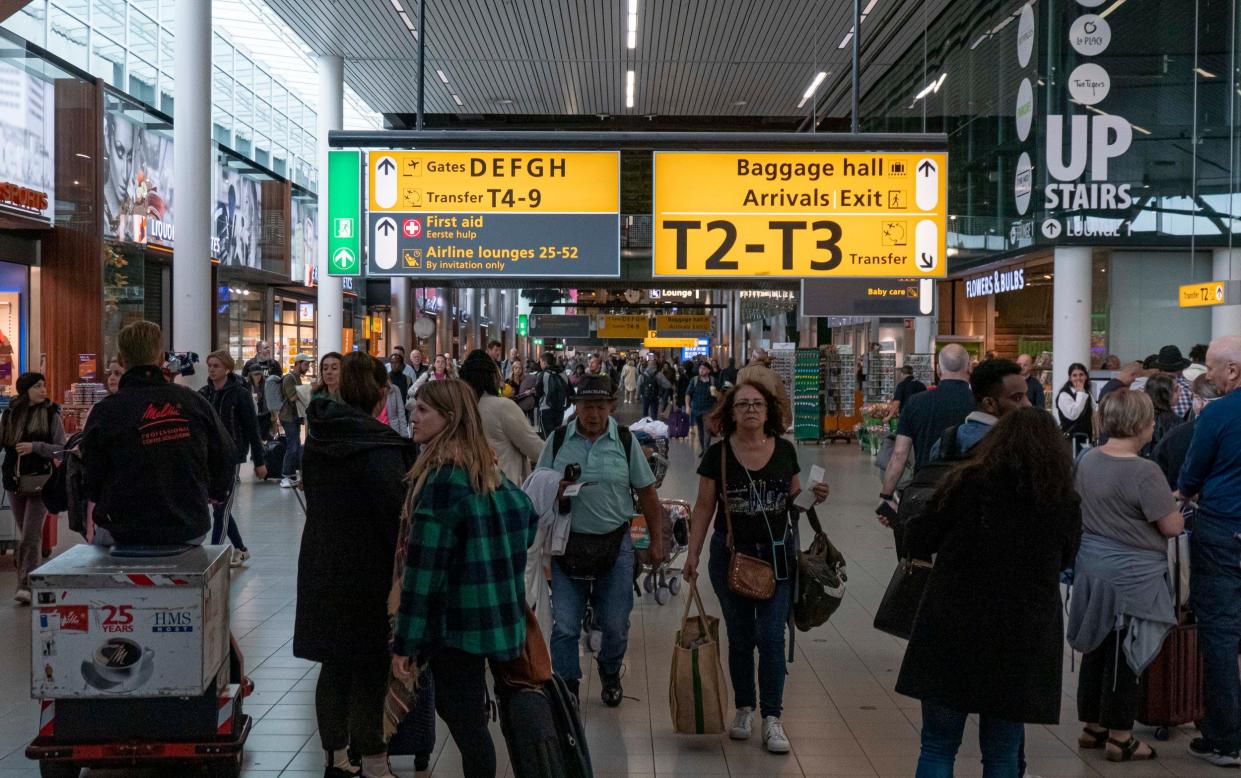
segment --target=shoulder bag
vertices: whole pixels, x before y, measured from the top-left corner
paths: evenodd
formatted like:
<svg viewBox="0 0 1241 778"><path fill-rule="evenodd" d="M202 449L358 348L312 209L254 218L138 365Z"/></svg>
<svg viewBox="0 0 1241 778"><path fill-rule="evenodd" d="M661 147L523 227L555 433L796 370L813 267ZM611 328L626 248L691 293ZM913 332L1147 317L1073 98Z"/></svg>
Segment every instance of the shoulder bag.
<svg viewBox="0 0 1241 778"><path fill-rule="evenodd" d="M931 562L917 559L906 559L900 561L891 578L875 616L874 623L875 628L890 635L908 640L912 634L917 615L924 597L933 568Z"/></svg>
<svg viewBox="0 0 1241 778"><path fill-rule="evenodd" d="M44 487L53 475L52 467L49 462L45 471L36 473L22 473L22 456L19 455L16 462L15 469L17 484L16 494L20 496L39 496L42 492Z"/></svg>
<svg viewBox="0 0 1241 778"><path fill-rule="evenodd" d="M720 473L721 497L723 501L727 532L726 540L730 555L727 578L728 587L734 593L755 600L769 600L775 595L776 581L774 566L761 558L736 551L734 547L732 522L727 489L727 452L732 444L725 440L725 445L721 446L721 469ZM746 472L749 478L748 468Z"/></svg>
<svg viewBox="0 0 1241 778"><path fill-rule="evenodd" d="M794 622L798 630L808 631L825 623L838 608L843 600L847 578L844 557L832 544L823 530L813 507L806 514L815 535L814 540L808 548L798 554L797 596L793 609Z"/></svg>

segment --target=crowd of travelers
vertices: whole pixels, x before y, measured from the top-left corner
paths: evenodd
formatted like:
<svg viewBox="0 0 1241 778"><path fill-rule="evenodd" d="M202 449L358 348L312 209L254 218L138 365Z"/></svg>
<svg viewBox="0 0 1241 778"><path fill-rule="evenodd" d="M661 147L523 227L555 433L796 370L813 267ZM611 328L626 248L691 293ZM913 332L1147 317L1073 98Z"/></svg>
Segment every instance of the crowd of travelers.
<svg viewBox="0 0 1241 778"><path fill-rule="evenodd" d="M309 385L312 358L295 354L286 373L263 342L239 372L226 350L206 355L206 384L195 392L171 380L157 325L139 321L124 328L107 375L108 395L92 409L79 440L69 441L41 374L24 373L1 423L4 486L20 527L17 601L27 606L44 510L31 486L69 446L80 453L88 541L101 545L230 543L237 566L250 557L231 512L243 463L304 493L306 518L299 559L293 653L321 664L314 698L327 778L388 778L394 695L434 708L460 750L465 777L496 775L496 747L488 726L488 676L508 679L543 630L552 669L576 702L585 673L579 651L585 619L602 635L594 654L601 703L621 706L637 561L631 521L662 512L648 450L615 418L618 402L641 404L644 415L686 412L699 430L698 489L689 521L684 577L696 583L702 566L722 608L735 713L727 734L743 741L758 727L765 750L786 754L793 747L781 721L793 582L778 574L770 597L738 592L731 569L741 555L784 571L797 567L797 511L828 499L828 485L815 481L804 501L797 450L785 435L791 418L787 390L760 349L745 366L582 355L565 364L546 351L535 365L494 341L460 359L395 348L386 363L365 353L324 354ZM1241 766L1241 610L1241 337L1222 337L1184 357L1171 345L1096 388L1085 366L1074 363L1048 409L1030 357L977 361L955 343L939 353L937 381L930 388L905 371L893 402L896 430L875 513L893 531L899 562L930 566L895 689L922 702L921 778L950 777L969 715L976 715L985 777L1026 776L1025 725L1059 723L1064 642L1082 655L1077 688L1078 745L1117 763L1154 759L1157 750L1133 736L1146 670L1183 614L1169 582L1168 543L1190 528L1190 599L1204 666L1206 714L1188 751L1215 766ZM528 557L549 562L533 575L551 605L541 626L531 591ZM659 521L648 523L649 559L663 559L670 540ZM933 474L932 493L915 512L912 493ZM1073 586L1066 617L1063 582Z"/></svg>

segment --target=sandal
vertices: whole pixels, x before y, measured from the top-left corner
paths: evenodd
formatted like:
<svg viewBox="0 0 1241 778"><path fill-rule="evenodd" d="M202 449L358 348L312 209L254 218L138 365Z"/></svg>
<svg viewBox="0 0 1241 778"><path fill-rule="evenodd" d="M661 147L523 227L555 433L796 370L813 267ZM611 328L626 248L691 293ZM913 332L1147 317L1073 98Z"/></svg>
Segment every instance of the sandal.
<svg viewBox="0 0 1241 778"><path fill-rule="evenodd" d="M1108 761L1115 762L1144 761L1157 759L1157 751L1152 747L1148 747L1149 752L1145 754L1137 754L1138 749L1144 744L1131 736L1127 741L1122 742L1112 738L1107 738L1107 743L1120 748L1120 753L1116 754L1109 752L1105 755Z"/></svg>
<svg viewBox="0 0 1241 778"><path fill-rule="evenodd" d="M1109 730L1106 729L1094 730L1088 727L1084 727L1081 734L1078 739L1078 747L1084 749L1097 749L1104 748L1108 739Z"/></svg>

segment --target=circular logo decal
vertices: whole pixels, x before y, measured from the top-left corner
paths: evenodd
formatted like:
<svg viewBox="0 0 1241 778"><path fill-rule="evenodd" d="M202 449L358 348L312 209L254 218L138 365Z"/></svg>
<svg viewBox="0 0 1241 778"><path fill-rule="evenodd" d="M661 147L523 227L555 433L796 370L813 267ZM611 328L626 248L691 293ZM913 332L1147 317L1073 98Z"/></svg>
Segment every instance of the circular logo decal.
<svg viewBox="0 0 1241 778"><path fill-rule="evenodd" d="M1071 24L1069 35L1070 43L1073 49L1084 56L1092 56L1100 54L1108 47L1111 37L1110 25L1104 17L1094 14L1086 14L1079 17Z"/></svg>
<svg viewBox="0 0 1241 778"><path fill-rule="evenodd" d="M1077 0L1078 4L1082 6L1090 8L1094 8L1102 5L1109 0Z"/></svg>
<svg viewBox="0 0 1241 778"><path fill-rule="evenodd" d="M1026 141L1030 133L1035 109L1033 95L1033 89L1031 81L1027 78L1022 80L1019 86L1015 111L1016 128L1019 141Z"/></svg>
<svg viewBox="0 0 1241 778"><path fill-rule="evenodd" d="M1033 169L1031 159L1027 152L1023 152L1020 156L1016 168L1014 183L1014 196L1016 208L1019 215L1025 215L1029 208L1033 186Z"/></svg>
<svg viewBox="0 0 1241 778"><path fill-rule="evenodd" d="M1031 3L1026 5L1021 9L1017 30L1017 54L1019 66L1023 68L1029 64L1034 47L1035 25L1035 18Z"/></svg>
<svg viewBox="0 0 1241 778"><path fill-rule="evenodd" d="M1073 99L1084 105L1094 105L1102 101L1108 94L1110 90L1110 77L1107 71L1096 63L1086 63L1078 66L1070 73L1068 82L1069 92Z"/></svg>

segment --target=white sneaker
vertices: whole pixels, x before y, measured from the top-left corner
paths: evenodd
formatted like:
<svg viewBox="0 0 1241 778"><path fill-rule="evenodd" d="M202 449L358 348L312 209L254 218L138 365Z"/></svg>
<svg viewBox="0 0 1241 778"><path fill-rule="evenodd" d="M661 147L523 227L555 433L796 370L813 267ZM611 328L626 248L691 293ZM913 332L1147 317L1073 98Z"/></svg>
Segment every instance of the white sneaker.
<svg viewBox="0 0 1241 778"><path fill-rule="evenodd" d="M780 719L774 716L768 716L763 719L762 732L763 743L768 752L775 754L784 754L790 751L791 745L783 729Z"/></svg>
<svg viewBox="0 0 1241 778"><path fill-rule="evenodd" d="M280 488L291 488L294 486L294 482L288 477L282 477L280 484Z"/></svg>
<svg viewBox="0 0 1241 778"><path fill-rule="evenodd" d="M241 567L250 557L250 552L238 550L234 548L231 553L230 560L230 567Z"/></svg>
<svg viewBox="0 0 1241 778"><path fill-rule="evenodd" d="M730 738L734 740L746 740L750 738L752 733L752 725L753 709L749 707L737 708L733 722L730 729Z"/></svg>
<svg viewBox="0 0 1241 778"><path fill-rule="evenodd" d="M13 599L19 604L29 606L32 601L32 596L30 591L26 589L18 589Z"/></svg>

